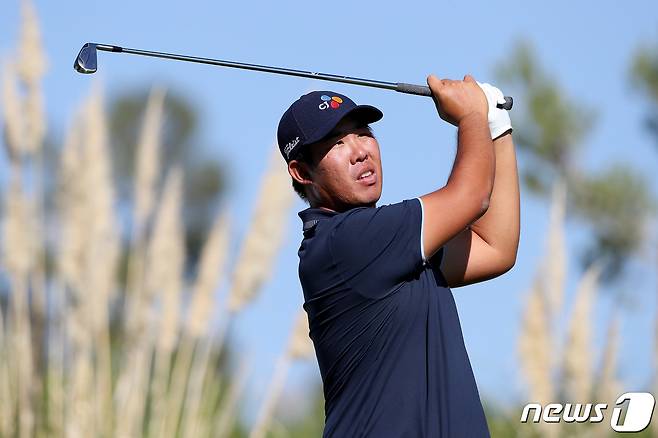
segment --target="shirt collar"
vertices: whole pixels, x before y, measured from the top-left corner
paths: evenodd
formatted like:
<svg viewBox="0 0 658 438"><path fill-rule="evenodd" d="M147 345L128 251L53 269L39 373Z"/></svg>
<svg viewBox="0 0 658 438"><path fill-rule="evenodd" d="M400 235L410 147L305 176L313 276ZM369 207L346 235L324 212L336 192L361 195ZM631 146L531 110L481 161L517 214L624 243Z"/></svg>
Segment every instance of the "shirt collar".
<svg viewBox="0 0 658 438"><path fill-rule="evenodd" d="M328 210L321 208L316 208L310 207L306 209L299 212L298 215L303 222L303 231L305 232L315 227L320 220L329 218L334 216L338 214L337 212Z"/></svg>

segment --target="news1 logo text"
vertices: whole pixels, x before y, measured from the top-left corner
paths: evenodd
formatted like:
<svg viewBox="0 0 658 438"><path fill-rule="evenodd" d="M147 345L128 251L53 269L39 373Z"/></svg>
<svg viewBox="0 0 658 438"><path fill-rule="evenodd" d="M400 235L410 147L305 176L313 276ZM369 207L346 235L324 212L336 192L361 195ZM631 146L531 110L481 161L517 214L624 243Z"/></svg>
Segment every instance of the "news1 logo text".
<svg viewBox="0 0 658 438"><path fill-rule="evenodd" d="M585 404L577 403L550 403L544 407L537 403L529 403L523 409L520 419L521 423L538 423L542 421L548 423L557 423L561 422L570 423L600 423L604 421L609 412L607 403L589 403ZM640 432L648 426L652 417L655 404L655 400L652 394L645 392L629 392L618 396L609 418L611 428L617 432Z"/></svg>

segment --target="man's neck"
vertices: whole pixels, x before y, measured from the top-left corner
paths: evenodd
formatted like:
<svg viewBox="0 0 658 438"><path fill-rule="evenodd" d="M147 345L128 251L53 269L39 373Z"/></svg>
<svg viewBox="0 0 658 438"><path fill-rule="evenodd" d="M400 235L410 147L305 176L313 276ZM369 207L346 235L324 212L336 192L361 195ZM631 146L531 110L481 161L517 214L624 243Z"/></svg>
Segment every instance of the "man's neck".
<svg viewBox="0 0 658 438"><path fill-rule="evenodd" d="M311 208L315 208L331 212L339 213L344 212L350 210L354 208L363 207L370 207L375 208L377 203L368 205L363 204L345 205L339 207L337 206L333 206L329 207L329 206L317 203L311 203L310 206Z"/></svg>

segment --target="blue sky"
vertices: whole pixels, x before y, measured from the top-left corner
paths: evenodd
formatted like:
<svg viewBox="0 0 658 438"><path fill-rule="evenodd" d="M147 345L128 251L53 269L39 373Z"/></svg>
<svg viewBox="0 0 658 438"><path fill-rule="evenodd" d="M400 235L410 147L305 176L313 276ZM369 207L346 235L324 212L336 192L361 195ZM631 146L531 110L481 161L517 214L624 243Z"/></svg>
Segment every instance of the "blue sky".
<svg viewBox="0 0 658 438"><path fill-rule="evenodd" d="M201 135L211 154L228 163L231 190L225 202L232 212L238 238L243 235L275 135L279 117L291 102L310 89L330 89L349 95L358 103L376 104L386 116L373 126L382 148L385 182L381 203L390 203L429 192L445 184L455 153L455 129L438 119L431 99L369 88L117 54L99 53L99 73L92 77L76 74L71 65L81 45L88 41L383 80L424 84L427 74L460 79L468 72L482 82L494 82L493 67L506 57L520 37L532 42L544 66L572 97L598 110L597 125L579 155L583 168L596 171L616 162L630 162L651 181L653 193L658 193L658 153L640 123L647 106L643 97L632 91L627 72L635 48L642 42L658 42L658 4L648 0L625 4L616 1L586 2L561 1L433 2L410 0L403 5L369 1L214 2L190 0L183 2L117 0L111 3L36 1L50 66L44 85L50 125L55 136L61 136L73 112L90 89L92 80L101 80L107 95L158 82L182 92L201 109ZM542 254L547 220L547 205L522 191L522 234L516 267L506 275L488 282L454 290L466 342L481 395L503 402L527 402L517 378L516 340L524 296ZM269 282L256 302L238 317L234 342L239 351L255 351L255 373L249 385L247 417L251 418L259 400L260 388L266 385L303 297L296 275L300 222L295 213L305 206L298 200L288 222L286 241ZM604 287L596 311L596 341L600 347L604 324L613 305L609 293L621 290L635 298L624 314L620 371L626 390L647 389L651 373L653 320L656 308L655 247L655 224L642 260L632 262L629 276L613 289ZM18 36L19 2L5 0L0 15L0 56L6 56ZM309 383L319 379L315 360L294 366L287 388L302 398ZM587 235L576 223L569 223L567 238L572 262ZM575 264L570 263L567 304L580 274Z"/></svg>

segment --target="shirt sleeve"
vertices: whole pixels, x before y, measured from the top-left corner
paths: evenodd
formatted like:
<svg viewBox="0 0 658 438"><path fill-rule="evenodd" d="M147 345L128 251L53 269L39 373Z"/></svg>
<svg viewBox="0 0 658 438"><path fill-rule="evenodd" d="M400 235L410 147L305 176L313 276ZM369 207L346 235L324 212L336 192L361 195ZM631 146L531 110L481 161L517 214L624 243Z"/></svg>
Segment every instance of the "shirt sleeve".
<svg viewBox="0 0 658 438"><path fill-rule="evenodd" d="M397 203L374 208L358 208L348 211L332 231L330 248L334 262L344 281L362 295L373 298L385 296L418 273L425 261L422 251L422 233L423 219L421 199L415 198Z"/></svg>

